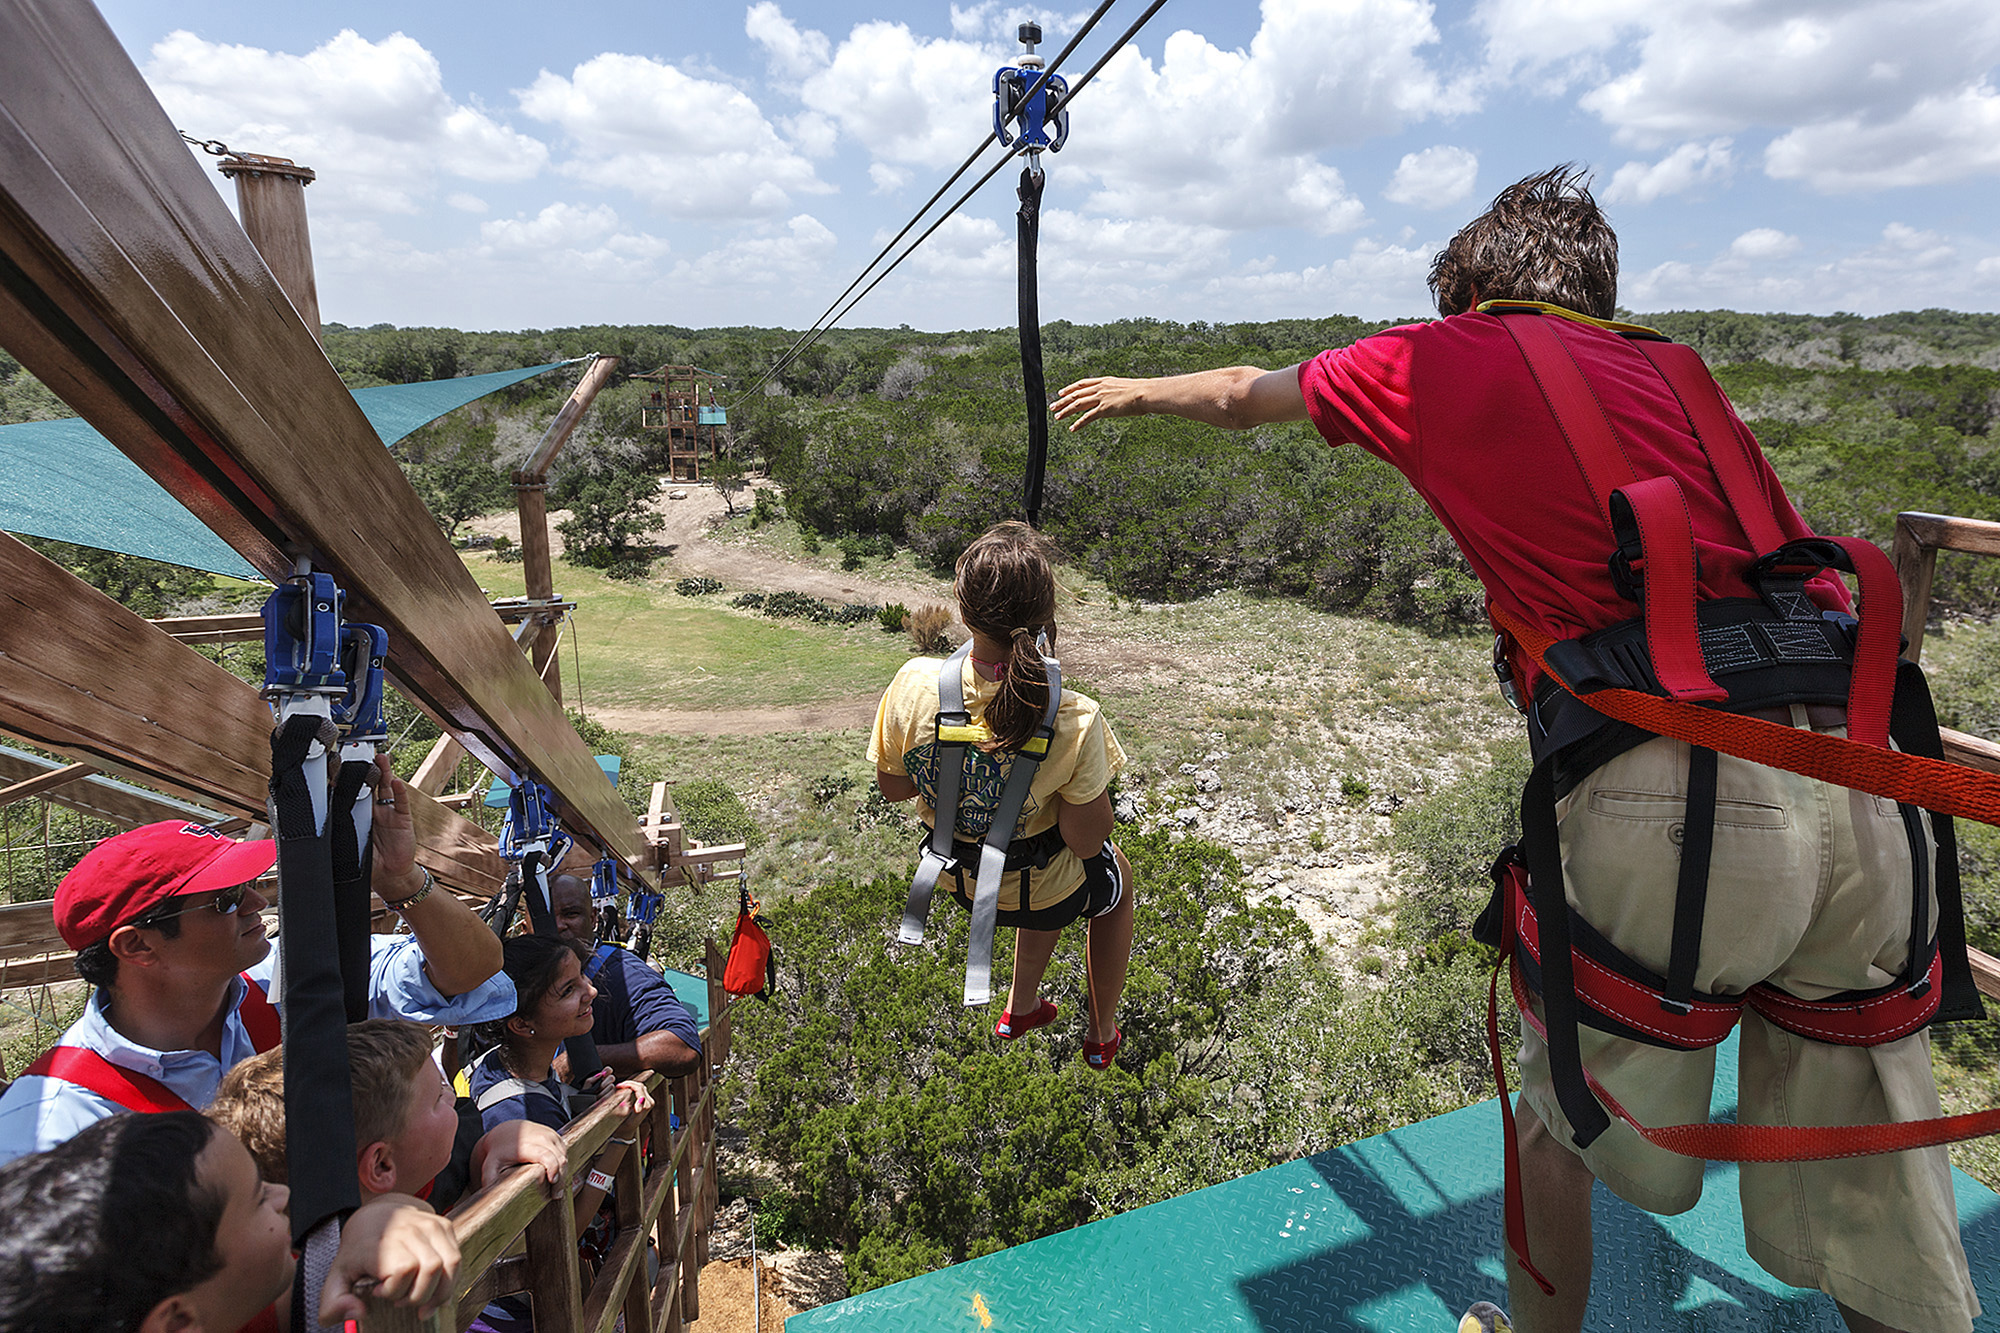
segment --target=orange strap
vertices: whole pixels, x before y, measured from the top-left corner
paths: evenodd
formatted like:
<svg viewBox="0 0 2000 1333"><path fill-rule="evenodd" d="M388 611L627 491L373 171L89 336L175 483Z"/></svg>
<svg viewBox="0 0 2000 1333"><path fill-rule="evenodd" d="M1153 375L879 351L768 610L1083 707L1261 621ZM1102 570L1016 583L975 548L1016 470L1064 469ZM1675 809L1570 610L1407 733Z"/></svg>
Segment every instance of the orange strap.
<svg viewBox="0 0 2000 1333"><path fill-rule="evenodd" d="M1575 696L1598 712L1649 731L1751 761L1949 815L2000 826L2000 776L1958 764L1859 743L1852 740L1624 689L1610 688ZM1548 675L1568 689L1567 683L1546 664L1545 653L1556 640L1495 603L1488 608L1493 622Z"/></svg>

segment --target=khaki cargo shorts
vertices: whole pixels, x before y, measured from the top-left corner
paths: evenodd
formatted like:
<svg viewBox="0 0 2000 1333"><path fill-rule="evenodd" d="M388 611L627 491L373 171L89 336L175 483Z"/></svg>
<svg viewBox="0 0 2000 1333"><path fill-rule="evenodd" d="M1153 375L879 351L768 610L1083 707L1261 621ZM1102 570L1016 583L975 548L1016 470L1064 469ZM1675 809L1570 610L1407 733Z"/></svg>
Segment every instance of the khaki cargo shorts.
<svg viewBox="0 0 2000 1333"><path fill-rule="evenodd" d="M1806 999L1888 984L1905 968L1912 882L1908 834L1893 802L1721 755L1710 884L1696 986L1701 991L1737 993L1764 979ZM1937 1148L1820 1163L1742 1164L1740 1189L1748 1252L1766 1270L1793 1286L1821 1289L1861 1313L1914 1333L1966 1333L1979 1309L1960 1242L1947 1151ZM1661 737L1619 756L1586 779L1558 805L1568 900L1615 945L1658 975L1667 971L1686 787L1687 745ZM1776 1028L1746 1006L1741 1020L1738 1117L1745 1124L1832 1125L1926 1119L1940 1114L1926 1032L1869 1049L1814 1042ZM1641 1123L1655 1127L1707 1120L1715 1065L1714 1049L1686 1053L1650 1046L1585 1027L1580 1032L1584 1063ZM1701 1195L1704 1163L1655 1148L1618 1120L1581 1155L1593 1174L1623 1199L1659 1215L1686 1211ZM1545 1044L1525 1029L1520 1056L1524 1095L1559 1143L1575 1148L1552 1088Z"/></svg>

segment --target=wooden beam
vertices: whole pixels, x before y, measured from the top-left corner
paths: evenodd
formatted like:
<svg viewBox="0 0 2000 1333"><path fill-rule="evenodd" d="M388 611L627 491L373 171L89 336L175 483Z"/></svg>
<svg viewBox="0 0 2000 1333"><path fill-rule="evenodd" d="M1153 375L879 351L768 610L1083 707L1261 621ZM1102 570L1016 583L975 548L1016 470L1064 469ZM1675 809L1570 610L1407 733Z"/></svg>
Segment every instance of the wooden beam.
<svg viewBox="0 0 2000 1333"><path fill-rule="evenodd" d="M170 820L217 824L225 818L219 812L100 775L43 794L43 799L86 816L129 827ZM20 781L61 767L56 762L0 744L0 780Z"/></svg>
<svg viewBox="0 0 2000 1333"><path fill-rule="evenodd" d="M531 603L548 603L554 599L552 557L546 512L546 484L541 478L524 475L517 477L516 493L526 596ZM525 622L521 628L527 632L516 637L527 644L530 662L555 701L561 701L560 673L550 682L546 668L554 653L555 627L540 618L531 629Z"/></svg>
<svg viewBox="0 0 2000 1333"><path fill-rule="evenodd" d="M249 241L206 179L100 14L74 0L17 0L0 8L0 343L253 565L274 581L289 576L296 556L309 556L347 590L349 615L387 628L392 676L401 689L449 727L481 762L511 781L533 774L551 787L564 825L638 867L646 854L635 821L486 605L485 600Z"/></svg>
<svg viewBox="0 0 2000 1333"><path fill-rule="evenodd" d="M73 763L0 787L0 806L50 792L98 772L91 764Z"/></svg>
<svg viewBox="0 0 2000 1333"><path fill-rule="evenodd" d="M1976 949L1968 948L1967 952L1976 988L1985 996L1992 999L2000 999L2000 961Z"/></svg>
<svg viewBox="0 0 2000 1333"><path fill-rule="evenodd" d="M255 689L8 535L0 534L0 727L33 743L220 811L255 821L266 815L271 714ZM411 804L421 861L449 885L489 896L506 875L491 838L476 826L419 794Z"/></svg>
<svg viewBox="0 0 2000 1333"><path fill-rule="evenodd" d="M261 641L265 632L261 614L249 613L229 615L157 618L150 623L183 642L216 644Z"/></svg>
<svg viewBox="0 0 2000 1333"><path fill-rule="evenodd" d="M618 357L598 355L585 370L577 385L517 474L517 482L540 482L544 480L556 456L620 363Z"/></svg>
<svg viewBox="0 0 2000 1333"><path fill-rule="evenodd" d="M448 734L439 738L415 772L409 783L411 787L429 796L438 796L450 783L467 752L453 737Z"/></svg>

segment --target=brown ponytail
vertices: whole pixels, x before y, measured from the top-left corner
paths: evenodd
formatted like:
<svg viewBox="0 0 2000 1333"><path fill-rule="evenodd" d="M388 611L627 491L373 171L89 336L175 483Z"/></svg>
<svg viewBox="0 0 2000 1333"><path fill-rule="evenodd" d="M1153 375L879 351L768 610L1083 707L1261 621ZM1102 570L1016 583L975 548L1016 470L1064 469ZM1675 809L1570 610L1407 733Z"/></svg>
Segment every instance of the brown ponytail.
<svg viewBox="0 0 2000 1333"><path fill-rule="evenodd" d="M1011 646L998 693L984 715L998 748L1017 749L1032 737L1048 706L1048 683L1036 638L1045 633L1052 653L1055 639L1055 548L1048 539L1023 522L1009 521L992 526L969 546L957 561L955 589L963 622L974 631Z"/></svg>

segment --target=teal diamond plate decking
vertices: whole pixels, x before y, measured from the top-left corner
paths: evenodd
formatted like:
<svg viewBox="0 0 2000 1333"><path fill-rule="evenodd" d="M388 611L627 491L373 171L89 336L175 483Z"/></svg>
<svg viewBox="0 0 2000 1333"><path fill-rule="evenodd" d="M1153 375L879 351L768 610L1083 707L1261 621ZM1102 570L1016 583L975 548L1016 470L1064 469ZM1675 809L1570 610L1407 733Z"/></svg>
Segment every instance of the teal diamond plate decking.
<svg viewBox="0 0 2000 1333"><path fill-rule="evenodd" d="M1232 1333L1451 1333L1458 1315L1476 1299L1505 1304L1502 1252L1500 1126L1497 1103L1491 1101L809 1311L787 1321L787 1333ZM1700 1205L1680 1217L1652 1217L1597 1188L1597 1277L1586 1329L1637 1333L1838 1333L1844 1329L1829 1298L1781 1285L1744 1255L1734 1167L1711 1163ZM2000 1330L2000 1197L1961 1173L1954 1173L1963 1235L1985 1314L1976 1327ZM1718 1052L1718 1115L1732 1110L1736 1042Z"/></svg>

